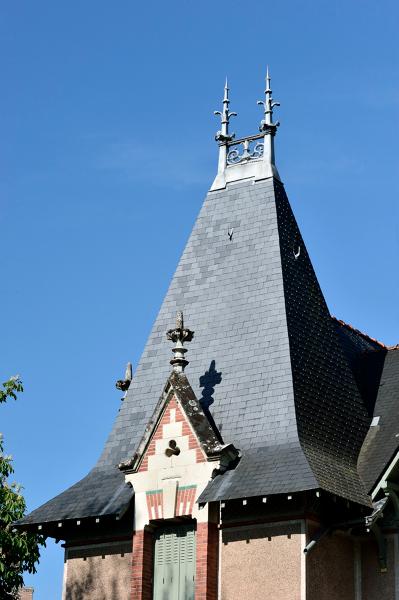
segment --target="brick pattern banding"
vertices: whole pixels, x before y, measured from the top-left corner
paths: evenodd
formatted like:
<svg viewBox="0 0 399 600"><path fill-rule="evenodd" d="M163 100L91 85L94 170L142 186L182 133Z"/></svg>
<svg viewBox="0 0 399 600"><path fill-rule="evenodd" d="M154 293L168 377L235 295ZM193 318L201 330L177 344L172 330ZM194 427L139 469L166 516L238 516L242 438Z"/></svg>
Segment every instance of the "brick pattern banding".
<svg viewBox="0 0 399 600"><path fill-rule="evenodd" d="M171 423L171 411L174 410L175 414L174 422L182 422L182 435L189 437L189 449L193 449L196 450L196 462L205 462L206 458L204 453L201 448L199 443L194 434L175 397L172 397L167 406L153 434L146 450L142 461L138 470L140 472L147 471L149 467L148 464L148 457L155 455L156 449L156 441L158 440L165 439L163 431L163 426Z"/></svg>
<svg viewBox="0 0 399 600"><path fill-rule="evenodd" d="M161 490L157 490L156 492L147 492L146 497L149 520L155 519L159 519L163 518L163 504L162 506L163 498L163 494Z"/></svg>
<svg viewBox="0 0 399 600"><path fill-rule="evenodd" d="M195 594L195 600L217 600L218 594L218 577L219 533L216 523L197 523L196 542L196 571Z"/></svg>
<svg viewBox="0 0 399 600"><path fill-rule="evenodd" d="M132 565L131 588L131 600L152 600L153 590L152 574L153 572L153 536L149 530L145 529L144 530L136 531L133 537L133 552Z"/></svg>
<svg viewBox="0 0 399 600"><path fill-rule="evenodd" d="M176 510L176 516L191 515L193 511L194 504L197 488L197 486L184 486L186 487L179 488L177 493Z"/></svg>

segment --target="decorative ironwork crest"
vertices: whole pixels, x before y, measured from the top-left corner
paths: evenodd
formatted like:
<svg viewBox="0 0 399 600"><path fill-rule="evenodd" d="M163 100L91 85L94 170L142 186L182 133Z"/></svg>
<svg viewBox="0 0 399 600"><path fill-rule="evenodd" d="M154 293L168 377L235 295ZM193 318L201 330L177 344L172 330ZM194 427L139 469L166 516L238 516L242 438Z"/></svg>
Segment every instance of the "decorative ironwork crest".
<svg viewBox="0 0 399 600"><path fill-rule="evenodd" d="M233 148L228 152L227 157L227 164L231 165L251 161L249 160L259 159L263 156L264 150L264 142L257 142L253 140L246 139L244 140L240 140L234 143ZM240 154L240 149L241 145L243 149Z"/></svg>

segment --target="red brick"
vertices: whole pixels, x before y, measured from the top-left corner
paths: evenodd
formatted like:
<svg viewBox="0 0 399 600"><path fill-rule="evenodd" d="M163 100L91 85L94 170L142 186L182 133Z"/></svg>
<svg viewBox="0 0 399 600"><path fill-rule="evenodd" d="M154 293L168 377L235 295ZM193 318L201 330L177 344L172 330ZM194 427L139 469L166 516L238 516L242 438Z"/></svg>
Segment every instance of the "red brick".
<svg viewBox="0 0 399 600"><path fill-rule="evenodd" d="M197 527L196 546L196 579L195 600L217 600L218 590L217 591L218 571L218 551L219 535L217 525L213 523L198 523Z"/></svg>
<svg viewBox="0 0 399 600"><path fill-rule="evenodd" d="M152 582L153 560L153 541L151 532L145 529L140 531L135 532L133 539L133 556L132 565L131 588L131 600L152 600Z"/></svg>

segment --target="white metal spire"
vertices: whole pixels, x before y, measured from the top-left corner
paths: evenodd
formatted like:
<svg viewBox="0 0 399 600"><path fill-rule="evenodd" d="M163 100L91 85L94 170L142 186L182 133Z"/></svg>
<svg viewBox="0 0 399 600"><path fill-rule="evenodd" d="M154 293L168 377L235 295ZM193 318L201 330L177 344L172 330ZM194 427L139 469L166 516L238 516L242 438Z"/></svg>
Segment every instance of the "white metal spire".
<svg viewBox="0 0 399 600"><path fill-rule="evenodd" d="M264 106L264 119L262 120L259 128L261 132L267 132L275 135L277 126L279 126L280 122L273 123L273 108L276 106L280 106L280 103L276 101L272 98L271 79L269 72L269 67L267 66L266 76L265 80L266 82L265 97L265 101L259 100L256 104Z"/></svg>
<svg viewBox="0 0 399 600"><path fill-rule="evenodd" d="M226 77L224 89L223 107L222 111L214 111L214 114L221 117L221 130L216 133L215 140L221 143L225 143L234 139L235 134L234 133L230 135L229 131L229 127L230 117L237 116L236 112L229 111L229 106L230 102L229 97L229 90L227 76Z"/></svg>
<svg viewBox="0 0 399 600"><path fill-rule="evenodd" d="M275 164L274 147L274 139L279 122L273 122L273 108L281 104L272 98L271 80L269 69L267 66L265 95L264 100L259 100L258 104L263 106L264 116L259 127L260 133L236 139L235 134L231 134L229 130L230 116L236 116L235 112L229 111L229 90L227 78L224 89L223 110L214 112L221 117L221 130L216 134L215 138L219 145L219 151L218 172L211 187L211 191L224 188L228 183L254 177L255 181L272 177L280 178Z"/></svg>

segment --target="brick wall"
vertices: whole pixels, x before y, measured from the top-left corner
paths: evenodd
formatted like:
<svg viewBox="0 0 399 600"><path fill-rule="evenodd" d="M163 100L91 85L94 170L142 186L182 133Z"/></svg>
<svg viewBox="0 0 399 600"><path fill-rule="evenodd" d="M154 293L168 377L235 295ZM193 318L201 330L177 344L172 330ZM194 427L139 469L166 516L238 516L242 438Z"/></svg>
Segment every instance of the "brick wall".
<svg viewBox="0 0 399 600"><path fill-rule="evenodd" d="M136 531L133 538L133 555L131 581L131 600L152 600L152 595L153 549L153 538L152 534L149 530L145 529L140 531Z"/></svg>
<svg viewBox="0 0 399 600"><path fill-rule="evenodd" d="M207 523L197 523L196 542L196 571L195 594L195 600L217 600L218 594L218 576L219 532L216 523L207 522Z"/></svg>

